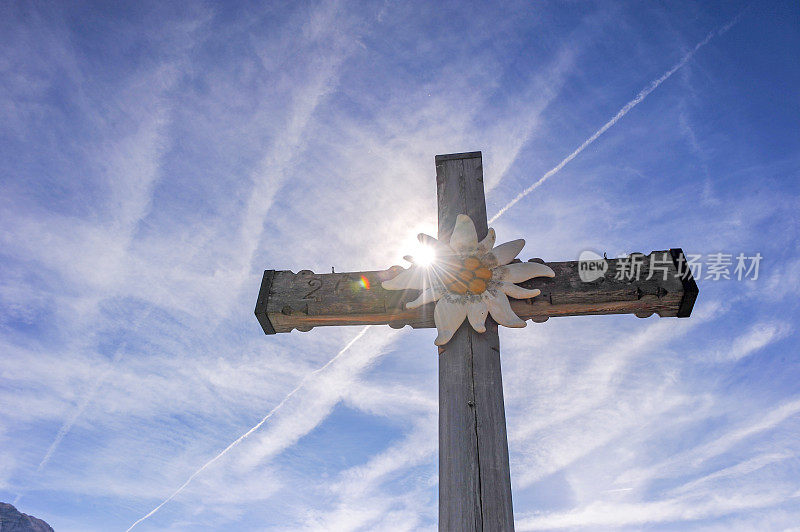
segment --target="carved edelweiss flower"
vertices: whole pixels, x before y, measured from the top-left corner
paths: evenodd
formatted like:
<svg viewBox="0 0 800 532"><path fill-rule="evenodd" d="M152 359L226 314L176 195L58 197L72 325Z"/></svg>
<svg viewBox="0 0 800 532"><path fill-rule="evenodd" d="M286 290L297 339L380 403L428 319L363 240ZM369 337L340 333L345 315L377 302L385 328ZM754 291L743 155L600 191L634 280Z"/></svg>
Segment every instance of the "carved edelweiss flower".
<svg viewBox="0 0 800 532"><path fill-rule="evenodd" d="M536 277L554 277L554 270L543 264L532 262L511 264L525 244L525 240L519 239L494 247L496 235L490 227L486 237L479 243L474 223L467 215L458 215L449 245L422 233L418 237L421 242L432 247L436 254L436 260L428 267L418 266L409 256L412 266L402 271L395 277L382 283L383 288L389 290L422 289L421 296L405 305L410 309L435 301L434 320L438 333L435 344L440 346L447 344L466 317L477 332L485 332L485 321L489 313L498 324L510 327L525 327L526 322L520 319L512 310L507 296L519 299L536 297L541 293L539 289L531 290L525 289L515 284Z"/></svg>

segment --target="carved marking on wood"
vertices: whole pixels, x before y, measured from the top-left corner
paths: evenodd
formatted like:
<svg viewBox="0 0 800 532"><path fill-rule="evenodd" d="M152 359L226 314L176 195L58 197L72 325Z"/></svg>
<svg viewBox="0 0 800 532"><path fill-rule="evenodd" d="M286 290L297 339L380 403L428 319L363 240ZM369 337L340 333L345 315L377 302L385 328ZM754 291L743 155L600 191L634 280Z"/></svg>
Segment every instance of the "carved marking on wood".
<svg viewBox="0 0 800 532"><path fill-rule="evenodd" d="M313 278L307 281L308 286L312 288L302 299L309 301L318 301L317 297L312 297L313 294L319 290L323 283L321 279L317 278Z"/></svg>

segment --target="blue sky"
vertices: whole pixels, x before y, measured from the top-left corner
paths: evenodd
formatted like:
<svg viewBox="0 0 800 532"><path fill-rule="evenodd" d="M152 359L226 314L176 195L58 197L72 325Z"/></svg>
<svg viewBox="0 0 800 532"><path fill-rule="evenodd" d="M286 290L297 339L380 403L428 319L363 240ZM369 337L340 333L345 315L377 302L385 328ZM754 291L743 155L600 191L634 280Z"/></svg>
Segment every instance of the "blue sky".
<svg viewBox="0 0 800 532"><path fill-rule="evenodd" d="M798 356L800 107L800 9L788 2L554 2L486 4L377 2L60 4L7 2L0 6L0 362L0 498L64 531L126 530L143 517L133 530L435 530L437 503L437 364L433 330L345 327L265 337L252 313L263 269L368 270L399 264L420 231L436 234L435 154L483 150L489 216L509 207L493 224L501 241L526 238L522 259L573 260L586 248L614 256L680 246L688 253L762 254L758 279L699 280L700 294L693 317L686 320L618 316L563 318L500 333L517 530L673 530L788 529L800 522L800 360ZM510 202L549 173L548 178L511 206Z"/></svg>

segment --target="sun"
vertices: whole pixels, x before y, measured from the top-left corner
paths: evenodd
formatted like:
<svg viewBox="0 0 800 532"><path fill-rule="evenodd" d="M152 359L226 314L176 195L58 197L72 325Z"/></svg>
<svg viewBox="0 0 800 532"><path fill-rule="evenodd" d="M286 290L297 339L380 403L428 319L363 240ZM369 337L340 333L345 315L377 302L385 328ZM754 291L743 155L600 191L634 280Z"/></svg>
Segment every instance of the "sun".
<svg viewBox="0 0 800 532"><path fill-rule="evenodd" d="M401 290L416 289L421 291L416 299L405 304L406 309L414 309L435 301L433 316L438 333L435 344L441 346L448 342L466 319L477 333L486 332L486 320L490 314L496 323L508 327L525 327L526 321L521 319L512 308L508 298L529 299L539 296L542 290L523 288L517 284L536 277L555 277L555 272L547 265L536 262L513 262L526 242L520 238L495 246L496 235L491 227L480 242L473 222L467 215L459 214L448 242L423 234L418 235L419 243L414 257L406 256L411 266L398 272L393 278L381 282L381 286L386 290ZM435 264L431 265L435 252L438 253Z"/></svg>
<svg viewBox="0 0 800 532"><path fill-rule="evenodd" d="M422 267L428 267L434 263L436 256L434 248L430 246L421 244L415 249L413 254L414 262L417 266Z"/></svg>

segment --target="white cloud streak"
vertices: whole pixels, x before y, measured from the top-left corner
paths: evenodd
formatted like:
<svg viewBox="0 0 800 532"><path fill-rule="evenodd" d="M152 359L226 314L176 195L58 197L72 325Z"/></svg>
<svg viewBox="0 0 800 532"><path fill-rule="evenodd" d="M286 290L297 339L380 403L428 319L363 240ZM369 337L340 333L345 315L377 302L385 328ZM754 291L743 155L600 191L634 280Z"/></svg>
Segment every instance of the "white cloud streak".
<svg viewBox="0 0 800 532"><path fill-rule="evenodd" d="M785 488L764 492L733 491L697 498L677 498L637 503L598 501L572 511L529 517L517 521L516 526L519 531L590 527L594 529L606 529L610 527L639 526L652 523L675 522L682 522L720 516L746 510L750 511L775 505L798 496Z"/></svg>
<svg viewBox="0 0 800 532"><path fill-rule="evenodd" d="M652 92L690 61L697 51L710 42L715 36L722 35L736 23L741 15L741 13L717 30L711 32L690 51L686 54L670 69L660 77L653 81L634 98L619 110L614 117L607 122L576 149L553 168L547 172L537 181L525 189L510 201L488 220L488 223L493 223L516 204L540 186L559 171L614 125L631 110L643 101Z"/></svg>
<svg viewBox="0 0 800 532"><path fill-rule="evenodd" d="M662 462L647 468L630 470L624 473L616 480L616 484L640 483L658 478L669 478L681 475L688 469L693 469L712 459L725 453L744 441L757 435L774 430L784 422L800 414L800 398L795 398L779 405L766 412L762 412L752 418L749 422L731 430L708 442L676 455Z"/></svg>
<svg viewBox="0 0 800 532"><path fill-rule="evenodd" d="M723 362L728 361L735 362L747 357L770 344L780 340L791 334L792 328L790 324L783 322L778 321L774 322L764 322L753 325L746 333L736 338L726 350L716 352L716 361Z"/></svg>
<svg viewBox="0 0 800 532"><path fill-rule="evenodd" d="M420 525L416 521L422 513L435 513L435 508L420 508L420 502L426 495L422 493L391 495L382 492L380 485L392 476L425 463L434 461L437 448L437 412L435 408L417 419L414 427L404 439L371 458L367 463L343 471L329 489L339 497L339 502L329 511L324 513L308 512L303 526L304 530L338 530L383 529L378 523L385 518L391 507L398 502L405 507L397 515L414 521L414 525L406 528L392 526L392 530L420 530Z"/></svg>
<svg viewBox="0 0 800 532"><path fill-rule="evenodd" d="M365 335L370 326L366 326L352 339L331 359L319 368L306 375L297 386L293 389L268 413L254 426L235 440L219 453L193 473L185 482L156 507L148 513L133 523L125 532L128 532L142 522L150 517L179 494L200 474L207 468L256 431L277 412L284 406L289 399L302 389L309 379L322 372L332 364L355 344L360 339Z"/></svg>
<svg viewBox="0 0 800 532"><path fill-rule="evenodd" d="M791 458L794 454L787 452L775 452L757 456L741 462L733 466L718 470L710 474L686 483L672 490L671 493L676 494L684 494L692 491L699 487L721 479L738 477L752 473L769 465Z"/></svg>

